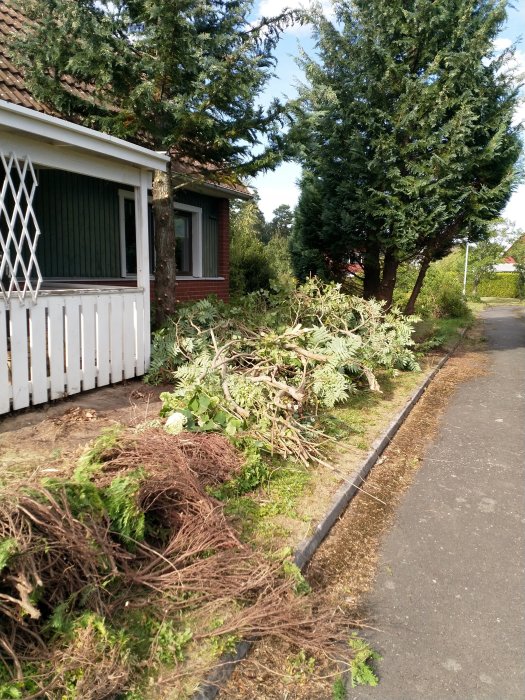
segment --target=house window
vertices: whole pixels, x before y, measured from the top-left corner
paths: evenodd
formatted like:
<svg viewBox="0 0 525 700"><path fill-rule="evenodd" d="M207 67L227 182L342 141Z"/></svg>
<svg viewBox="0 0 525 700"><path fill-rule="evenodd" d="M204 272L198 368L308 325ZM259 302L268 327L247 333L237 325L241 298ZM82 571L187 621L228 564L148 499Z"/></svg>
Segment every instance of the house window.
<svg viewBox="0 0 525 700"><path fill-rule="evenodd" d="M175 208L174 254L176 258L177 274L181 276L203 277L202 246L202 209L177 202ZM133 192L119 189L122 273L123 277L135 277L137 273L136 239L135 218L135 204ZM154 275L155 265L154 240L154 221L152 211L151 197L148 206L149 222L150 273Z"/></svg>
<svg viewBox="0 0 525 700"><path fill-rule="evenodd" d="M190 212L186 212L175 210L175 239L176 237L175 252L177 273L181 275L193 275L192 262L192 249L193 245L192 234L192 220L193 216Z"/></svg>
<svg viewBox="0 0 525 700"><path fill-rule="evenodd" d="M135 277L137 273L137 258L136 237L135 214L135 202L133 192L125 190L119 190L120 212L122 275L124 277L131 276ZM148 201L149 258L150 274L154 273L155 262L154 241L154 229L151 197Z"/></svg>

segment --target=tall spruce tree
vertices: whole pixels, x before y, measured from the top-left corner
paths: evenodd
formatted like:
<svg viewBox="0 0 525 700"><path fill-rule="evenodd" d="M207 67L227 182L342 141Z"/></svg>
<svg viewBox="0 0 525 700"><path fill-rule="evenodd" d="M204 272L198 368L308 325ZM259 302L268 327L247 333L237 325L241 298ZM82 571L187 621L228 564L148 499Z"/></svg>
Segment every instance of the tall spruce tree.
<svg viewBox="0 0 525 700"><path fill-rule="evenodd" d="M458 240L480 241L486 234L487 222L495 218L508 200L517 177L517 165L521 148L519 128L511 126L520 87L509 66L512 50L496 56L492 45L506 18L506 0L357 0L336 3L336 23L320 18L317 32L319 59L303 58L307 81L300 94L300 111L294 135L304 169L292 249L298 275L314 272L330 278L343 278L349 262L360 262L364 270L364 295L391 302L399 263L412 260L420 263L420 273L406 311L412 311L429 263L447 254Z"/></svg>
<svg viewBox="0 0 525 700"><path fill-rule="evenodd" d="M257 105L257 99L272 73L274 63L273 52L283 27L291 17L290 13L254 24L248 22L253 0L20 0L19 5L31 21L23 35L15 41L14 49L36 96L68 116L117 136L145 142L154 149L166 150L191 163L193 169L209 179L214 177L223 181L272 167L280 160L282 107L275 101L266 110ZM171 177L156 172L153 185L153 204L155 223L157 324L175 312L175 266ZM86 84L92 89L91 100L70 87L76 80Z"/></svg>

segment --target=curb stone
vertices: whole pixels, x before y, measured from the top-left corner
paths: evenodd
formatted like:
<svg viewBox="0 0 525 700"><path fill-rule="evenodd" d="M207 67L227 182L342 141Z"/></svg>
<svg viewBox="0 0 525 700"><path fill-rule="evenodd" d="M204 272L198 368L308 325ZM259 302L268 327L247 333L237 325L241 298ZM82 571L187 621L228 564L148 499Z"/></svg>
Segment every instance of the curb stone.
<svg viewBox="0 0 525 700"><path fill-rule="evenodd" d="M353 474L346 478L343 484L338 490L325 516L318 524L313 535L298 546L294 556L294 563L303 570L346 509L363 482L394 437L403 423L435 377L456 350L466 334L466 328L459 333L459 338L450 351L446 353L410 398L385 431L372 445L372 449L362 464ZM207 678L192 696L190 700L215 700L221 689L230 678L237 663L246 657L255 640L243 640L237 644L236 652L224 656L219 666L210 673Z"/></svg>

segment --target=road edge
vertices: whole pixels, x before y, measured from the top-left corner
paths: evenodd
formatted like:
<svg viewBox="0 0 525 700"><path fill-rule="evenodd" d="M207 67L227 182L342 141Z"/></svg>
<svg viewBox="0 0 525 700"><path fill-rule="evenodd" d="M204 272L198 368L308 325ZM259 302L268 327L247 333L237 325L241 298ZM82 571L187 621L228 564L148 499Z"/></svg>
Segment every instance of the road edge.
<svg viewBox="0 0 525 700"><path fill-rule="evenodd" d="M384 452L412 410L436 376L454 353L464 338L467 330L465 327L454 345L440 360L404 405L381 436L372 445L372 449L362 463L337 491L326 514L316 527L313 535L299 544L294 555L294 562L301 570L305 568L333 527L343 514L360 488L361 485ZM243 640L238 643L235 652L224 656L220 665L209 674L206 680L191 697L191 700L215 700L226 681L230 678L237 663L245 658L253 645L254 640Z"/></svg>

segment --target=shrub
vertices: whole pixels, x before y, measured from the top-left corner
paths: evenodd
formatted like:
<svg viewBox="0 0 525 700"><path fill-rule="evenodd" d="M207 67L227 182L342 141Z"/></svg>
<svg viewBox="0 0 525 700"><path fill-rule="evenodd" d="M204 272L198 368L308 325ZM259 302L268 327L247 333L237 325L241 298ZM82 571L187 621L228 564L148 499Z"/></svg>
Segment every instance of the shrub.
<svg viewBox="0 0 525 700"><path fill-rule="evenodd" d="M478 292L481 297L519 298L519 292L520 276L518 272L496 272L493 277L482 281L478 288Z"/></svg>

